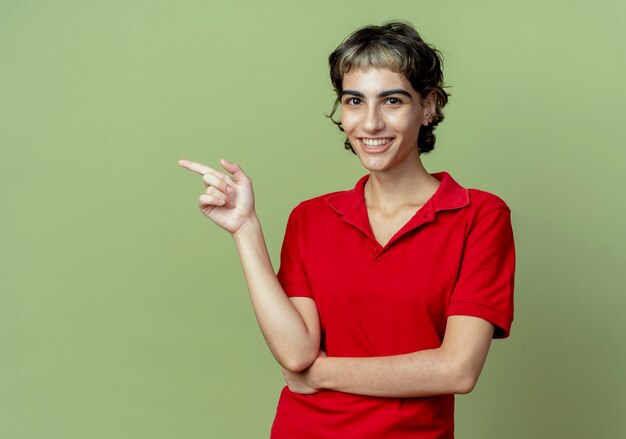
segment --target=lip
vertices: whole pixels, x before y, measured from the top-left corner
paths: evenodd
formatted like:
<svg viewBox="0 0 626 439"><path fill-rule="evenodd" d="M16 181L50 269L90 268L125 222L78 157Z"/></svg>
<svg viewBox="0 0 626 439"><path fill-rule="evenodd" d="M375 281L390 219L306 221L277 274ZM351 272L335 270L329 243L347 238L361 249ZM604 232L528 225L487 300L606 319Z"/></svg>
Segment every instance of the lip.
<svg viewBox="0 0 626 439"><path fill-rule="evenodd" d="M359 143L363 151L369 154L379 154L383 153L389 149L393 143L394 139L395 138L389 138L388 142L382 145L378 146L369 146L364 143L362 139L363 138L358 138Z"/></svg>

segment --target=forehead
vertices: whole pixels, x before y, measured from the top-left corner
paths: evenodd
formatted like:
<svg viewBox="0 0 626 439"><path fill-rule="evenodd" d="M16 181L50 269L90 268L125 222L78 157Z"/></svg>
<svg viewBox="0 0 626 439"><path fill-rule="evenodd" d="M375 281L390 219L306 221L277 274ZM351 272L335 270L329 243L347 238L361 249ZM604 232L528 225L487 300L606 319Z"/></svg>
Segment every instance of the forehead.
<svg viewBox="0 0 626 439"><path fill-rule="evenodd" d="M357 90L364 94L372 93L376 94L384 90L395 89L403 89L412 94L417 94L411 84L405 76L401 74L385 68L372 68L353 68L344 74L342 81L343 90Z"/></svg>

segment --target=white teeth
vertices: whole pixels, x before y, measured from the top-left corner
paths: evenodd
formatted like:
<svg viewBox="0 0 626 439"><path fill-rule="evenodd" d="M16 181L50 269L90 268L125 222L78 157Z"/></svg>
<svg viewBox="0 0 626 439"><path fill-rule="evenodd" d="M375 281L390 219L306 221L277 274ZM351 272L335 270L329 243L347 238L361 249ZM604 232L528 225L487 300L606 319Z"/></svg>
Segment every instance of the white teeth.
<svg viewBox="0 0 626 439"><path fill-rule="evenodd" d="M363 138L361 139L364 144L368 146L380 146L390 141L390 139L369 139Z"/></svg>

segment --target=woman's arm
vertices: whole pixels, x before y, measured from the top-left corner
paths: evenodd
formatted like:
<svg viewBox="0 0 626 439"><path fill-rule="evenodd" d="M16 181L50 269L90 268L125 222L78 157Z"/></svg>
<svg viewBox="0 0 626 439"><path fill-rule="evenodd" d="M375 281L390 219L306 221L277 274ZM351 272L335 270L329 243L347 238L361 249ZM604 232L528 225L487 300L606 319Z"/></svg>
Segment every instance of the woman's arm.
<svg viewBox="0 0 626 439"><path fill-rule="evenodd" d="M222 173L202 164L181 160L178 165L202 175L206 190L200 197L199 203L202 213L218 225L231 233L240 257L254 311L262 333L272 353L281 366L290 372L298 372L310 366L317 356L320 345L319 317L314 303L311 299L299 298L289 299L276 278L267 250L261 226L254 208L254 198L251 181L239 165L222 160L221 164L232 176Z"/></svg>
<svg viewBox="0 0 626 439"><path fill-rule="evenodd" d="M320 332L318 312L313 300L302 297L288 298L277 279L272 267L259 221L256 219L232 235L238 250L253 307L262 333L276 360L288 371L297 372L304 370L316 359L320 346Z"/></svg>
<svg viewBox="0 0 626 439"><path fill-rule="evenodd" d="M485 320L476 317L455 315L449 317L443 342L440 348L401 355L384 357L351 358L319 356L307 370L299 374L283 371L288 385L291 390L298 393L313 393L325 389L357 394L382 397L423 397L443 394L468 393L474 388L485 362L493 335L494 326Z"/></svg>

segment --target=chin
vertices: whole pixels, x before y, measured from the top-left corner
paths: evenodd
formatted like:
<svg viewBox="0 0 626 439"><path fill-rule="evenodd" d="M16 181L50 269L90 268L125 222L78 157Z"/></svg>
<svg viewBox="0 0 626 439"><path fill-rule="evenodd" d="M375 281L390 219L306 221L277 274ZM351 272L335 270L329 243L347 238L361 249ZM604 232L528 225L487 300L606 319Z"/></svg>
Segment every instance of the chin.
<svg viewBox="0 0 626 439"><path fill-rule="evenodd" d="M371 172L380 172L385 171L391 168L391 164L386 160L385 161L379 160L374 160L367 158L360 160L363 167Z"/></svg>

